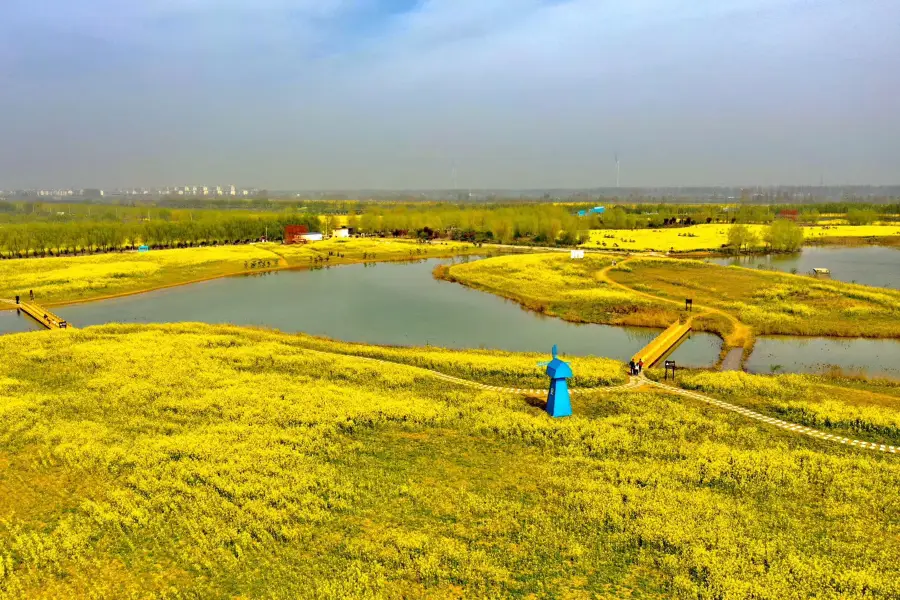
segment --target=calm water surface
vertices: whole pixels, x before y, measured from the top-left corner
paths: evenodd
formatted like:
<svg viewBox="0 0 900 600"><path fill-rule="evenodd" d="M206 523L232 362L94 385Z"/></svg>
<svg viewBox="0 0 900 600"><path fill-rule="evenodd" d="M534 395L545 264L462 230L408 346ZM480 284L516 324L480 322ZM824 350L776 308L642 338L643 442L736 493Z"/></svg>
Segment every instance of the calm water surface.
<svg viewBox="0 0 900 600"><path fill-rule="evenodd" d="M311 271L282 271L264 275L226 278L127 297L57 308L55 312L77 327L114 322L137 323L191 321L265 326L288 332L303 332L342 340L395 345L430 345L454 348L488 348L549 353L552 344L558 344L562 354L606 356L626 360L660 332L654 329L574 324L522 310L516 303L460 285L436 280L430 275L434 267L446 260L434 259L411 264L383 263L372 266L354 265ZM676 349L673 359L687 366L709 366L715 362L722 344L717 336L698 332Z"/></svg>
<svg viewBox="0 0 900 600"><path fill-rule="evenodd" d="M784 336L758 337L753 352L745 365L748 371L756 373L772 373L774 366L780 366L779 372L818 373L828 370L831 366L837 366L846 371L863 371L869 375L886 376L900 379L900 341L891 339L884 340L864 339L804 338Z"/></svg>
<svg viewBox="0 0 900 600"><path fill-rule="evenodd" d="M828 268L831 272L831 278L841 281L895 289L900 289L900 249L890 247L869 246L865 247L805 247L801 253L734 257L710 259L710 262L722 265L737 265L753 268L761 266L791 273L795 268L797 274L810 274L813 268Z"/></svg>
<svg viewBox="0 0 900 600"><path fill-rule="evenodd" d="M114 322L137 323L190 321L265 326L288 332L301 332L366 343L421 346L426 344L455 348L494 348L506 350L547 352L555 342L564 354L606 356L625 361L659 332L653 329L574 324L522 310L516 303L460 285L434 280L430 273L442 258L414 263L383 263L372 266L354 265L311 271L283 271L265 275L227 278L127 297L57 308L56 312L77 327ZM772 337L760 337L745 367L752 372L769 373L773 365L780 365L779 372L819 372L835 364L846 370L864 369L868 374L900 377L900 340ZM677 348L672 358L686 366L709 366L715 362L722 342L712 334L696 333ZM11 333L41 329L35 322L12 311L0 311L0 332ZM812 249L813 253L870 251L874 249Z"/></svg>

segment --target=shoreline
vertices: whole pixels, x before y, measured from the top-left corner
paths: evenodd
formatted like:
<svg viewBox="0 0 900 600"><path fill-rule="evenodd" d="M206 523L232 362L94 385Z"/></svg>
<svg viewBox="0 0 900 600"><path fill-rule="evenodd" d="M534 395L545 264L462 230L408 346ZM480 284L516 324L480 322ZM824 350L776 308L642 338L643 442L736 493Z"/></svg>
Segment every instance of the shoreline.
<svg viewBox="0 0 900 600"><path fill-rule="evenodd" d="M236 271L217 274L184 281L158 285L151 287L94 297L69 300L58 300L44 303L36 300L41 305L49 308L75 305L127 297L147 293L231 277L296 270L309 270L314 267L307 265L286 265L261 269ZM387 258L374 260L348 259L338 263L325 265L319 265L314 268L320 268L324 266L333 267L378 263L403 262L464 256L471 256L476 253L451 253L413 258L405 257ZM7 299L9 303L4 305L0 305L0 311L13 310L17 307L11 299Z"/></svg>
<svg viewBox="0 0 900 600"><path fill-rule="evenodd" d="M753 331L753 342L749 347L743 346L729 347L726 343L725 338L720 332L700 327L691 330L700 333L710 333L722 340L722 350L718 359L713 368L719 370L725 364L727 355L737 349L742 349L741 370L743 370L743 365L755 349L757 338L762 337L784 337L802 340L824 339L829 340L884 340L900 342L900 337L861 335L846 336L833 334L829 335L801 335L793 333L759 333ZM467 288L491 294L516 303L522 309L536 314L557 318L566 322L576 324L587 324L604 325L616 327L638 327L663 330L669 325L665 324L657 325L618 323L607 323L568 318L561 314L553 314L536 308L521 298L504 294L501 289L462 282L451 275L448 269L436 269L431 273L435 279L461 285ZM545 303L536 301L542 308Z"/></svg>

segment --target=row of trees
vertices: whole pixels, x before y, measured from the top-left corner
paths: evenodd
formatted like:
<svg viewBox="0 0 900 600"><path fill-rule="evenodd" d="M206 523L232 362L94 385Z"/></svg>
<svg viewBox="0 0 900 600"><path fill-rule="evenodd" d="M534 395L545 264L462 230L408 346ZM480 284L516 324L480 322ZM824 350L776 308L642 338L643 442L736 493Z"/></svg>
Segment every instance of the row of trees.
<svg viewBox="0 0 900 600"><path fill-rule="evenodd" d="M403 206L388 208L372 205L360 215L349 217L349 225L366 234L399 235L413 237L425 234L429 237L442 236L471 241L493 241L502 243L573 244L587 238L588 225L585 220L574 215L569 208L551 204L544 204L490 209L449 205Z"/></svg>
<svg viewBox="0 0 900 600"><path fill-rule="evenodd" d="M259 239L268 234L269 240L282 240L284 226L290 224L305 224L312 231L321 231L321 224L317 216L308 215L298 216L221 217L217 215L194 221L182 222L160 221L147 221L128 223L99 221L71 223L32 223L5 225L0 228L0 256L5 258L35 255L60 255L121 250L144 244L157 248L187 247L201 245L240 243Z"/></svg>
<svg viewBox="0 0 900 600"><path fill-rule="evenodd" d="M750 226L743 224L733 224L728 231L728 246L735 252L751 251L758 248L764 243L769 251L782 252L794 252L801 249L804 239L804 233L802 227L793 221L786 219L778 219L765 228L761 236Z"/></svg>

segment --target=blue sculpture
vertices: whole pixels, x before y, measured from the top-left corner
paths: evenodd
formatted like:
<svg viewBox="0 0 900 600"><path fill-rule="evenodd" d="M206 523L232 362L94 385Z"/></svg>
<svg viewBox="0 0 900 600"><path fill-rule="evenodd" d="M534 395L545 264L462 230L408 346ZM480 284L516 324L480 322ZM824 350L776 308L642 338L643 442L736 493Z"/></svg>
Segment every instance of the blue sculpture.
<svg viewBox="0 0 900 600"><path fill-rule="evenodd" d="M573 376L570 365L557 357L558 350L555 344L552 349L553 360L547 366L546 373L551 379L551 381L546 410L549 415L554 418L559 417L571 416L572 412L567 383L567 379Z"/></svg>

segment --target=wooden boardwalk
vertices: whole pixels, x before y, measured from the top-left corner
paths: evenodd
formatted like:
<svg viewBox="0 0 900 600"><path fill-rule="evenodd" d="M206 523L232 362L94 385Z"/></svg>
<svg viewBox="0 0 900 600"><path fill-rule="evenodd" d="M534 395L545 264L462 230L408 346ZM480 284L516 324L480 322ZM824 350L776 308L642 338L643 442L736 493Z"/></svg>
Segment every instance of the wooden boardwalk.
<svg viewBox="0 0 900 600"><path fill-rule="evenodd" d="M67 322L47 309L42 307L39 304L22 302L15 307L28 315L45 327L49 329L71 329Z"/></svg>
<svg viewBox="0 0 900 600"><path fill-rule="evenodd" d="M668 354L671 349L691 330L691 320L686 323L676 322L674 323L646 346L633 356L633 360L636 362L643 359L645 368L651 367L661 359Z"/></svg>

